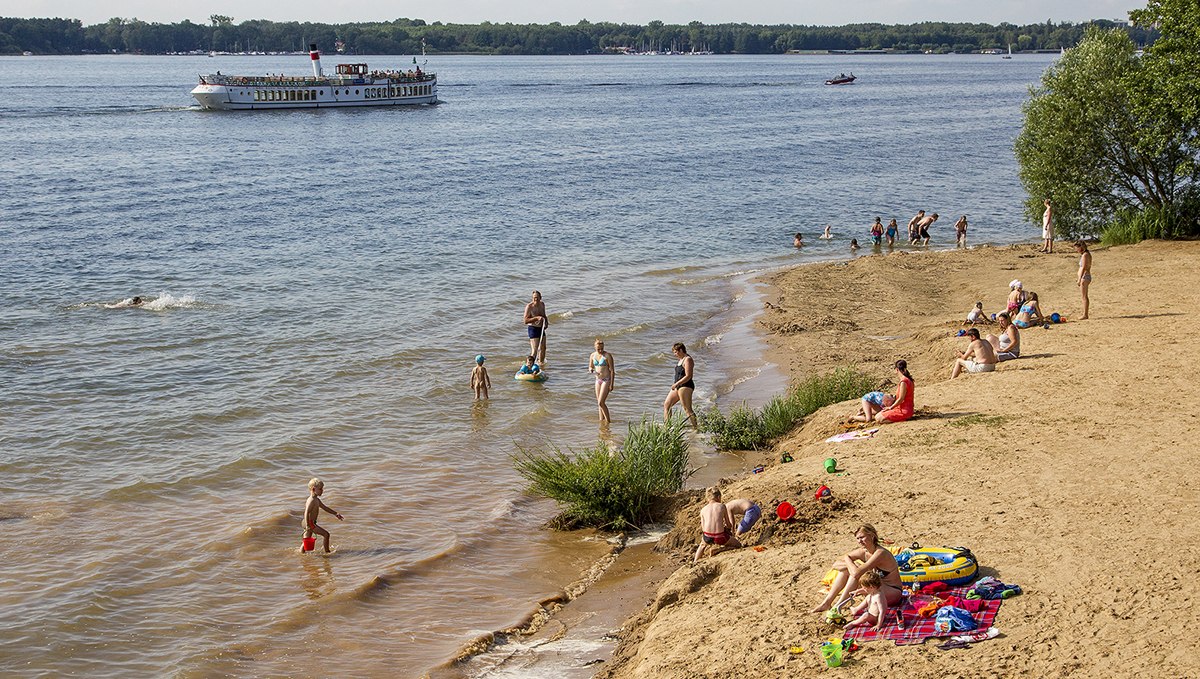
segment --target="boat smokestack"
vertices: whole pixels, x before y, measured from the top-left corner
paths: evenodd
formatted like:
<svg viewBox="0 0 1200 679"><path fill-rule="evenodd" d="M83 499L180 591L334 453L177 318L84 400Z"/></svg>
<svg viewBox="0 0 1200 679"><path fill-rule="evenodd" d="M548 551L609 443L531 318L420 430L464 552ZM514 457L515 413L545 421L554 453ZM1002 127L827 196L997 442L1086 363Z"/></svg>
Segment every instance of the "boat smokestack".
<svg viewBox="0 0 1200 679"><path fill-rule="evenodd" d="M318 78L322 78L322 71L320 61L320 53L317 48L317 44L310 44L310 58L312 62L314 76Z"/></svg>

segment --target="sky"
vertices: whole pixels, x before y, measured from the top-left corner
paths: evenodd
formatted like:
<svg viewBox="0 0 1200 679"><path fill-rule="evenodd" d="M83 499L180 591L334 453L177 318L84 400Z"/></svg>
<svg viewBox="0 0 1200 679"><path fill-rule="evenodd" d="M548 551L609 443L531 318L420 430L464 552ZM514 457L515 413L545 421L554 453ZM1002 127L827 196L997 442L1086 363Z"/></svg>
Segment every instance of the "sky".
<svg viewBox="0 0 1200 679"><path fill-rule="evenodd" d="M838 25L863 22L906 23L929 21L1002 23L1075 22L1093 19L1127 19L1129 9L1145 7L1145 0L858 0L835 2L828 0L637 0L443 0L419 2L409 0L356 0L350 3L325 0L73 0L0 0L0 17L57 17L81 19L85 25L106 22L110 17L136 18L149 22L174 23L188 18L195 23L207 23L212 14L232 16L235 23L250 19L336 23L387 21L402 17L449 23L550 23L574 24L581 20L642 24L655 20L682 25L694 20L708 24L723 23Z"/></svg>

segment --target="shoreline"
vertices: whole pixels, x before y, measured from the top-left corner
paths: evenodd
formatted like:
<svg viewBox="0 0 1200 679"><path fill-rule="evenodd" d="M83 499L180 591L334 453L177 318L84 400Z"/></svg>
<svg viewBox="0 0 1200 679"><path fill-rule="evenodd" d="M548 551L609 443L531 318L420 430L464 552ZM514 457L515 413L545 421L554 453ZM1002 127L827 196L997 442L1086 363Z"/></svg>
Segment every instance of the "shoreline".
<svg viewBox="0 0 1200 679"><path fill-rule="evenodd" d="M958 248L948 247L936 250L904 247L888 252L832 257L828 259L775 266L732 278L741 287L724 311L731 319L721 336L749 335L751 342L762 343L754 360L763 362L762 371L749 378L735 378L723 389L717 387L715 397L722 401L735 400L760 405L785 389L796 379L826 369L831 370L845 363L826 364L807 371L799 371L786 360L795 353L779 345L780 328L772 320L772 313L779 311L780 288L777 281L791 272L819 267L845 267L857 261L881 257L914 257L960 252ZM426 675L438 679L453 677L486 676L500 667L479 667L488 657L512 645L539 643L544 627L559 618L570 615L569 605L605 580L607 570L617 563L627 537L624 533L611 536L608 541L622 544L600 558L559 593L537 602L514 624L478 636L463 644L453 657L431 669ZM701 446L698 470L679 496L693 495L689 507L693 515L699 506L697 489L716 483L723 486L732 479L744 480L752 476L750 470L761 464L770 465L778 457L773 450L716 452L709 446ZM677 532L690 529L690 520L669 523L670 533L656 544L653 551L659 555L654 567L661 571L665 563L675 563L676 569L688 560L679 558ZM640 580L637 595L648 601L655 600L655 592L675 569L667 568L657 580ZM1021 246L986 243L969 249L1013 249ZM750 302L754 308L735 314L739 304ZM741 385L748 385L753 392L737 398ZM556 639L568 636L567 626L560 626ZM694 546L689 542L683 550L688 558ZM602 656L609 661L614 649L610 647ZM707 469L714 460L715 469ZM736 371L725 369L731 375Z"/></svg>
<svg viewBox="0 0 1200 679"><path fill-rule="evenodd" d="M825 516L811 514L816 503L801 504L804 526L778 524L768 514L750 535L765 551L738 550L678 569L663 582L653 604L624 624L617 651L597 676L772 676L823 667L816 646L833 631L805 611L819 600L816 586L829 561L853 545L847 536L858 522L871 522L898 543L965 544L975 550L985 571L1024 585L1027 595L1005 603L997 621L1002 637L955 655L876 643L865 644L848 668L853 672L958 671L983 663L1002 674L1046 672L1049 667L1094 676L1125 676L1134 669L1179 676L1195 665L1177 649L1151 659L1132 652L1138 641L1181 632L1146 609L1150 601L1156 610L1196 610L1174 573L1166 591L1144 589L1134 556L1164 542L1193 544L1197 530L1178 515L1199 483L1184 452L1168 444L1184 442L1195 430L1195 415L1180 423L1162 413L1177 407L1171 394L1200 392L1141 350L1180 325L1189 338L1200 276L1186 265L1200 250L1198 242L1146 243L1098 250L1092 320L1079 322L1073 250L1039 256L1031 244L858 258L847 262L800 265L768 276L777 296L760 317L777 360L793 377L842 365L856 365L887 383L891 361L906 357L917 381L917 420L888 427L869 443L827 444L822 441L856 405L848 402L817 411L776 445L796 459L726 483L727 496L804 500L804 491L829 481L841 505ZM949 358L963 342L952 335L977 297L989 312L1003 309L1003 294L1010 278L1020 278L1068 322L1050 329L1032 328L1022 333L1023 357L988 375L969 375L949 381ZM694 547L696 503L678 515L675 529L658 546L676 557ZM1086 402L1093 412L1078 413L1076 394L1105 394L1103 377L1115 369L1119 388L1138 388L1119 403ZM1087 560L1072 536L1074 530L1096 543L1124 540L1116 556ZM827 453L845 461L846 477L830 479L817 469ZM1045 553L1062 554L1074 567L1046 569ZM1143 525L1139 515L1163 515L1166 525ZM1145 483L1147 477L1173 478L1173 486ZM1185 633L1200 627L1192 618L1182 624ZM792 643L809 650L798 655L787 652ZM852 285L863 300L841 294ZM1188 348L1183 365L1199 351ZM1096 445L1117 438L1120 446ZM1153 377L1148 386L1134 377Z"/></svg>
<svg viewBox="0 0 1200 679"><path fill-rule="evenodd" d="M626 596L639 600L633 605L610 605L602 600L589 604L588 618L616 616L603 636L616 629L624 619L636 611L675 567L655 547L659 537L675 526L667 523L628 533L607 534L606 540L614 546L557 592L533 603L514 623L466 640L451 657L428 669L423 676L439 679L484 676L505 668L511 657L539 652L534 647L571 636L572 624L559 624L560 619L571 616L575 607L567 607L587 594L591 600L606 598L606 593L594 594L593 589L604 590L608 580L630 581L635 589L607 593L617 597ZM712 387L714 400L733 398L754 404L766 401L788 385L788 376L771 360L767 334L759 323L764 301L772 292L761 278L790 268L786 266L714 278L732 284L731 295L714 315L727 317L719 332L720 342L704 348L722 367L715 371L727 380ZM692 454L696 469L676 498L696 496L698 489L758 464L745 465L745 455L760 457L756 452L742 451L742 455L716 451L710 444L697 438L692 441ZM655 580L630 574L630 560L660 574ZM617 643L611 636L600 656L607 661ZM554 639L545 639L547 626L554 628ZM698 399L695 405L697 413L708 404ZM570 670L568 666L554 666L556 673ZM619 563L618 576L607 572ZM744 358L746 350L753 352L749 360ZM648 540L646 535L657 533L657 537Z"/></svg>

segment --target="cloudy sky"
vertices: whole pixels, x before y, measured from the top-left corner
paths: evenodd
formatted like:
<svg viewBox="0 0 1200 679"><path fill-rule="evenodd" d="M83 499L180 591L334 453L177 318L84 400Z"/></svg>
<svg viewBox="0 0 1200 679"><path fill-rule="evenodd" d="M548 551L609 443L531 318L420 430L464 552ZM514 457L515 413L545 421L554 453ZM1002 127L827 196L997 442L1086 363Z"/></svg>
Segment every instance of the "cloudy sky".
<svg viewBox="0 0 1200 679"><path fill-rule="evenodd" d="M634 0L441 0L432 3L406 0L356 0L348 3L317 0L0 0L0 16L79 18L86 24L101 23L112 17L137 18L145 21L171 23L186 19L205 24L211 14L229 15L237 22L248 19L290 20L338 23L395 19L402 17L460 23L498 22L575 24L581 19L643 24L655 19L676 24L696 20L706 23L739 22L770 24L784 23L830 25L864 22L911 23L925 20L1022 24L1047 21L1078 21L1096 18L1125 19L1129 9L1145 6L1145 0L861 0L834 2L827 0Z"/></svg>

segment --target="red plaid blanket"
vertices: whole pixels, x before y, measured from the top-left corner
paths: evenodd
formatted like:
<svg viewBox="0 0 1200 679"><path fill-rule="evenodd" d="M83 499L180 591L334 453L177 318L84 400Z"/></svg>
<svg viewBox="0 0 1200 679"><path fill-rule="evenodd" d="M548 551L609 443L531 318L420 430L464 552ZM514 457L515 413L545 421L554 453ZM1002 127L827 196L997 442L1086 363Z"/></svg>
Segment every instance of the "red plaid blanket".
<svg viewBox="0 0 1200 679"><path fill-rule="evenodd" d="M916 599L904 598L900 604L904 625L902 629L897 625L894 607L889 609L886 624L877 632L871 625L856 627L846 632L845 637L863 642L884 639L895 640L896 645L910 645L923 644L927 638L938 636L954 636L968 632L956 632L949 634L939 634L934 631L935 621L933 617L921 618L916 609L930 601L929 597L918 595ZM983 600L981 610L971 615L979 625L974 631L985 631L993 625L1002 600ZM942 598L953 595L964 598L970 587L953 589L939 594Z"/></svg>

